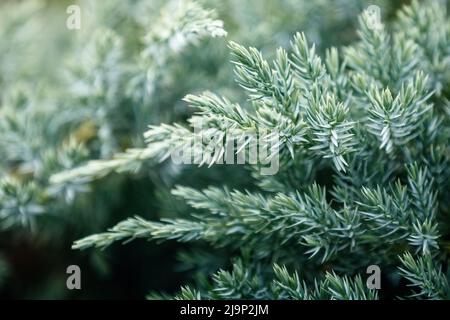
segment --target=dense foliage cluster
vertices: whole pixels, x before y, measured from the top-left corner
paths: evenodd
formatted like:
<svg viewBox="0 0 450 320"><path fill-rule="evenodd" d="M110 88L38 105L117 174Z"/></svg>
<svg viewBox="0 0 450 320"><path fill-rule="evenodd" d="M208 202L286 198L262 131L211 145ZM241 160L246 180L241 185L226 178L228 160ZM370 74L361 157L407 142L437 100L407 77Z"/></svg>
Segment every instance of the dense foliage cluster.
<svg viewBox="0 0 450 320"><path fill-rule="evenodd" d="M153 289L148 298L205 299L376 299L402 296L429 299L449 299L450 295L447 273L450 227L450 101L450 24L445 1L412 1L396 11L394 19L375 17L367 1L265 1L260 13L252 0L222 4L217 1L139 1L127 3L119 1L81 3L93 12L79 33L67 43L63 71L51 73L36 86L35 68L24 65L13 70L1 62L10 52L0 46L0 123L0 225L7 230L29 228L38 233L64 234L64 230L77 228L73 249L105 248L117 241L126 242L137 238L184 243L178 255L183 269L189 270L190 283L173 296ZM245 145L254 143L251 138L262 132L277 132L278 171L273 175L263 175L259 164L225 166L219 162L226 148L221 139L195 144L200 135L244 137ZM110 195L120 193L127 177L143 177L160 203L149 220L143 212L124 212L130 216L103 233L115 201ZM177 150L191 146L200 166L175 164L168 158ZM365 282L367 266L378 265L382 273L382 290L369 289ZM9 17L12 25L41 9L36 3L25 6L18 17ZM379 1L381 13L394 13L391 3ZM0 287L7 266L0 254ZM252 29L253 20L259 16L264 22ZM29 30L11 37L18 42ZM271 25L263 19L275 12ZM239 156L246 148L236 148L232 151ZM228 35L228 48L222 38Z"/></svg>

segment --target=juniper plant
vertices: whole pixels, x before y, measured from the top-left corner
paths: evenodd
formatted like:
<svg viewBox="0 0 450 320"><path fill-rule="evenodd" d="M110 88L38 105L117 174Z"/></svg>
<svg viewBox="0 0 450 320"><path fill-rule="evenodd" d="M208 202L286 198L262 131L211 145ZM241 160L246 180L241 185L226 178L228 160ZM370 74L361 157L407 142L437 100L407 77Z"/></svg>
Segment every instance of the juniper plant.
<svg viewBox="0 0 450 320"><path fill-rule="evenodd" d="M238 179L221 174L221 183L204 188L175 186L163 205L181 204L182 209L154 222L135 215L102 232L75 241L73 249L105 248L117 241L126 242L138 238L186 243L192 250L178 256L195 270L189 286L183 286L178 294L151 293L148 298L205 299L375 299L402 292L400 276L412 286L410 297L433 299L450 298L445 266L448 252L449 178L449 39L450 25L444 1L414 1L400 10L394 22L383 25L370 9L360 14L355 42L348 29L358 10L368 5L367 1L277 1L276 16L270 11L272 1L264 0L268 12L259 13L253 0L219 6L217 12L206 9L217 5L216 1L176 1L86 2L94 16L72 42L62 74L51 74L38 91L33 84L39 75L24 73L34 67L11 70L1 63L0 153L0 227L12 229L19 225L36 227L36 218L87 209L80 197L101 204L101 214L109 215L94 181L113 173L148 173L156 194L186 176L195 181L195 172L221 171L222 157L228 150L222 137L242 137L244 144L230 151L240 157L256 142L269 147L268 158L278 157L279 167L275 175L263 175L260 162L235 167ZM367 287L364 278L367 265L380 265L384 282L380 293ZM194 157L194 163L213 168L195 169L188 165L174 165L169 158L179 150L188 148ZM228 35L217 16L223 15L230 21L228 50L220 46L221 41L200 41ZM229 50L237 87L230 84L230 65L224 62ZM0 46L1 61L13 61L9 52ZM266 24L269 13L284 30ZM248 169L250 183L241 188L240 179L248 176L241 168ZM100 229L90 218L85 233ZM41 7L24 8L23 20ZM385 12L392 2L378 1ZM256 141L262 131L274 133ZM203 72L205 60L214 71ZM259 14L264 22L253 28ZM181 104L178 97L190 91ZM119 190L112 185L109 193L116 194ZM271 54L270 46L282 45ZM267 35L276 34L268 45ZM18 35L13 40L27 42ZM214 139L202 140L205 135Z"/></svg>
<svg viewBox="0 0 450 320"><path fill-rule="evenodd" d="M213 93L186 96L185 100L195 111L187 126L163 124L151 127L145 134L147 145L138 151L131 150L113 160L96 162L53 176L53 181L60 182L80 177L91 178L113 170L127 169L128 163L122 159L165 161L178 145L197 138L192 128L201 121L205 130L221 133L237 130L243 134L261 129L279 131L280 172L273 176L259 176L256 166L249 166L260 191L231 190L226 187L212 187L202 190L179 186L172 191L173 195L182 198L192 209L192 215L153 222L137 217L127 219L107 231L74 242L73 249L84 249L92 246L105 248L114 242L139 238L197 243L206 242L212 248L226 248L232 256L243 257L229 272L221 270L211 276L211 282L200 284L198 288L184 287L176 298L187 299L211 298L348 299L376 299L380 294L367 288L360 275L367 265L378 264L386 273L399 274L410 281L414 291L413 296L423 298L448 298L448 280L436 265L446 260L446 240L448 236L449 121L446 94L449 77L449 23L444 4L434 1L423 5L415 2L401 9L393 28L372 25L371 11L363 12L359 19L359 41L347 47L329 49L322 58L302 33L296 33L288 49L280 48L270 63L257 48L243 46L231 41L229 45L237 82L247 94L249 100L239 104ZM285 266L299 270L308 279L302 280L297 272L289 273ZM205 164L212 165L218 158L212 157ZM324 173L332 178L332 183L323 179ZM391 265L400 265L399 273Z"/></svg>

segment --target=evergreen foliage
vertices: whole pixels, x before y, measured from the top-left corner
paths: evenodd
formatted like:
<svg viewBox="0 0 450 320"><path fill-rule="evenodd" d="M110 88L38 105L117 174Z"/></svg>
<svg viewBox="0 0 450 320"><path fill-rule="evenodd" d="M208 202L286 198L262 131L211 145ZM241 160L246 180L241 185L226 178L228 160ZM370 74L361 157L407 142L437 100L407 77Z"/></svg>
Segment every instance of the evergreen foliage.
<svg viewBox="0 0 450 320"><path fill-rule="evenodd" d="M72 210L87 200L98 198L95 185L114 177L147 175L152 187L166 196L164 211L174 210L157 220L137 216L129 217L104 232L97 233L106 223L92 224L82 234L91 234L74 242L72 249L106 248L116 243L137 239L184 242L193 252L178 255L187 264L192 264L191 281L176 294L152 293L147 298L202 299L293 299L370 300L403 293L399 277L407 281L413 292L401 298L448 299L450 291L445 268L449 251L450 129L450 24L445 1L413 1L399 9L393 22L375 24L370 9L360 13L355 41L338 46L322 35L314 18L288 40L286 34L275 42L282 46L272 52L257 41L267 30L237 37L219 18L221 11L207 10L215 2L173 1L163 4L141 5L137 8L114 0L118 7L97 3L87 34L81 33L71 48L79 49L78 42L87 42L77 57L70 57L63 75L50 75L63 80L54 93L30 91L30 82L0 91L0 155L0 227L33 226L39 217ZM265 161L279 153L279 171L274 175L262 175L259 163L232 167L238 172L236 178L220 172L226 148L224 136L241 138L250 146L261 132L277 132L279 140L267 135L260 144L272 146ZM380 265L384 279L381 291L367 288L365 271L369 265ZM169 156L184 148L191 148L195 165L173 165ZM209 38L224 37L229 34L228 48L231 64L224 63L213 51L222 40ZM195 184L196 172L219 172L219 183ZM213 64L216 76L193 74L202 69L202 58ZM278 19L283 20L295 1L281 1ZM357 1L337 1L343 12L354 13ZM144 25L154 17L155 6L161 10L149 32ZM325 9L312 1L299 1L299 6ZM128 37L129 28L139 30L140 40ZM180 113L162 110L168 104L177 104ZM234 146L233 155L245 155L246 149ZM237 86L229 83L231 65ZM292 35L296 26L286 25L287 34ZM245 1L244 12L252 8L252 1ZM203 133L215 138L209 141L200 140ZM104 206L99 214L107 216L109 208ZM333 26L349 23L345 17ZM118 188L112 184L109 192L117 192ZM240 184L241 175L250 182ZM211 50L208 57L201 45ZM180 96L190 91L179 104Z"/></svg>

